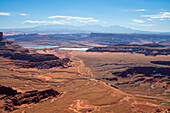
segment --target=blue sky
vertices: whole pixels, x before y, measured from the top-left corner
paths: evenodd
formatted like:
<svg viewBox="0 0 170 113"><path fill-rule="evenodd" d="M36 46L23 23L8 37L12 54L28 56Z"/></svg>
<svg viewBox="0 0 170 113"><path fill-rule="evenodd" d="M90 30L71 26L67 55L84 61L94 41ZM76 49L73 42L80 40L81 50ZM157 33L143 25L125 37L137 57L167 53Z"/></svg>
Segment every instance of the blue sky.
<svg viewBox="0 0 170 113"><path fill-rule="evenodd" d="M1 7L0 10L0 29L7 28L24 28L37 26L42 25L84 25L88 24L92 25L97 24L105 26L112 26L116 25L140 30L155 31L159 31L170 32L170 0L0 0Z"/></svg>

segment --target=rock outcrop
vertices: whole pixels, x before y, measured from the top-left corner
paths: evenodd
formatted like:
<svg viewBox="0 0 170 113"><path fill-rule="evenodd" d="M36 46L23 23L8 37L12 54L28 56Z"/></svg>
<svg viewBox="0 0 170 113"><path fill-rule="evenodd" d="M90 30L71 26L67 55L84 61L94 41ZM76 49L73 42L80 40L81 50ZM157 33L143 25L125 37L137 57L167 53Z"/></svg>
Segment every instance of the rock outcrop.
<svg viewBox="0 0 170 113"><path fill-rule="evenodd" d="M167 89L167 90L169 89L168 85L170 84L169 80L170 78L170 68L166 67L133 67L121 72L119 72L111 73L115 76L117 76L117 79L115 85L119 86L120 85L128 85L132 86L134 85L135 87L140 85L141 84L153 84L155 88L156 87L160 87L164 89L164 90ZM115 79L109 78L104 78L107 80L111 81L115 81ZM124 82L120 82L119 79L126 79L126 81ZM128 80L130 81L127 81Z"/></svg>
<svg viewBox="0 0 170 113"><path fill-rule="evenodd" d="M149 43L151 44L139 45L119 45L104 47L96 47L88 49L86 52L123 52L134 53L143 54L147 56L149 55L153 56L160 55L170 55L170 47L163 47L162 45L154 43Z"/></svg>
<svg viewBox="0 0 170 113"><path fill-rule="evenodd" d="M9 41L4 37L2 32L0 32L0 56L7 58L9 58L13 60L20 60L14 64L22 68L34 68L43 69L47 69L55 67L69 67L71 62L72 61L68 58L61 59L58 57L52 54L29 54L29 50L24 48L23 47L18 45L11 41Z"/></svg>
<svg viewBox="0 0 170 113"><path fill-rule="evenodd" d="M4 54L7 53L15 52L28 53L29 52L28 49L26 49L19 45L13 42L8 40L4 37L2 32L0 32L0 50L1 54L4 53Z"/></svg>
<svg viewBox="0 0 170 113"><path fill-rule="evenodd" d="M18 63L14 64L22 68L30 68L45 69L49 69L55 67L60 67L64 68L72 66L70 65L71 61L70 59L66 58L63 59L51 60L48 61L32 62Z"/></svg>
<svg viewBox="0 0 170 113"><path fill-rule="evenodd" d="M115 81L119 80L115 77L111 78L102 78L109 81Z"/></svg>
<svg viewBox="0 0 170 113"><path fill-rule="evenodd" d="M122 72L111 73L120 77L124 77L127 78L129 74L131 75L144 74L146 76L151 76L156 74L160 74L164 76L170 76L170 68L166 67L168 68L164 67L157 68L155 67L135 67L128 69Z"/></svg>
<svg viewBox="0 0 170 113"><path fill-rule="evenodd" d="M17 90L13 90L11 87L1 86L0 84L0 95L2 95L3 94L8 96L13 95L13 96L20 93L17 92Z"/></svg>
<svg viewBox="0 0 170 113"><path fill-rule="evenodd" d="M8 40L3 36L3 32L0 32L0 41L3 41L4 42Z"/></svg>
<svg viewBox="0 0 170 113"><path fill-rule="evenodd" d="M151 61L151 63L155 64L166 65L170 66L170 61Z"/></svg>
<svg viewBox="0 0 170 113"><path fill-rule="evenodd" d="M20 106L23 104L29 104L42 102L46 100L50 99L54 97L56 97L62 94L60 94L60 93L52 89L47 89L49 90L39 91L38 90L32 91L28 91L24 93L19 93L21 94L16 93L15 95L7 95L1 98L0 99L1 103L0 104L0 109L4 111L11 111L15 110ZM4 92L5 94L5 91Z"/></svg>
<svg viewBox="0 0 170 113"><path fill-rule="evenodd" d="M102 45L114 45L119 43L120 44L143 44L143 42L158 42L164 45L165 45L169 46L170 44L168 43L170 40L170 34L160 34L162 33L158 34L154 33L155 34L143 33L131 33L133 34L127 33L91 33L91 34L88 38L88 40L86 37L86 40L90 41L94 43L94 42ZM154 46L156 45L151 45Z"/></svg>

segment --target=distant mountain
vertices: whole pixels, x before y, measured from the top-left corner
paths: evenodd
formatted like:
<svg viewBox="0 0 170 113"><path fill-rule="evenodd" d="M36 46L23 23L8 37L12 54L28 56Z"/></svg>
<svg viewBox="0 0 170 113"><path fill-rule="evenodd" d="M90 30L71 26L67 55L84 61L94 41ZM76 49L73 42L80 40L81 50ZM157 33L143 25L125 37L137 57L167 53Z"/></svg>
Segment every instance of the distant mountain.
<svg viewBox="0 0 170 113"><path fill-rule="evenodd" d="M0 31L4 32L11 31L66 31L84 33L85 32L91 32L106 33L161 33L159 32L144 31L136 30L130 28L118 26L109 26L93 25L86 25L82 26L66 25L43 25L39 26L31 28L24 28L8 29L0 29Z"/></svg>
<svg viewBox="0 0 170 113"><path fill-rule="evenodd" d="M142 31L138 30L134 30L130 28L118 26L107 26L107 27L99 25L87 25L81 26L65 25L45 25L43 26L39 26L34 28L34 30L52 30L67 31L72 31L87 32L93 32L108 33L152 33L154 32Z"/></svg>
<svg viewBox="0 0 170 113"><path fill-rule="evenodd" d="M91 35L85 40L89 40L89 41L104 45L107 44L107 45L122 44L144 44L148 43L155 42L159 43L163 45L170 46L170 34L159 33L155 34L157 33L91 33Z"/></svg>

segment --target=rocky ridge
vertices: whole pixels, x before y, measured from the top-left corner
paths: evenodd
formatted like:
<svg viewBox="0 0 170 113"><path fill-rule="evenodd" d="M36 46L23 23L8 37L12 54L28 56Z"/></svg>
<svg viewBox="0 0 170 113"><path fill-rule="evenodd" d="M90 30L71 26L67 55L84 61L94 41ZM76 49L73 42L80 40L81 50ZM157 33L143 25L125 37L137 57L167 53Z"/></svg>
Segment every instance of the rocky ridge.
<svg viewBox="0 0 170 113"><path fill-rule="evenodd" d="M20 106L24 104L29 104L42 102L44 101L58 96L62 94L52 89L49 89L41 91L36 90L34 91L28 91L24 93L20 93L15 90L11 89L13 88L2 86L0 86L0 95L2 94L6 94L6 95L0 98L0 107L1 111L12 111L18 109L19 107Z"/></svg>
<svg viewBox="0 0 170 113"><path fill-rule="evenodd" d="M161 44L169 46L170 35L168 34L160 34L162 33L158 34L154 33L155 34L145 33L91 33L91 34L88 39L88 40L92 40L90 41L103 45L114 45L119 43L122 44L145 44L146 42L150 43L148 42L159 42Z"/></svg>
<svg viewBox="0 0 170 113"><path fill-rule="evenodd" d="M134 53L143 54L147 56L151 55L149 56L165 55L170 55L170 49L169 47L165 47L159 44L155 43L148 43L150 44L138 45L126 45L124 44L112 46L104 47L96 47L88 49L86 52L115 52Z"/></svg>
<svg viewBox="0 0 170 113"><path fill-rule="evenodd" d="M11 41L9 41L4 37L2 32L0 32L0 56L7 58L9 58L13 60L20 60L14 64L19 67L22 68L34 68L43 69L47 69L55 67L67 67L72 66L70 65L71 61L69 58L60 59L60 58L52 54L30 54L28 49L23 48L23 47L18 45Z"/></svg>
<svg viewBox="0 0 170 113"><path fill-rule="evenodd" d="M116 77L108 78L102 78L109 81L115 81L114 87L125 87L127 85L131 87L137 87L146 84L152 84L150 85L154 87L152 88L159 88L163 90L169 91L170 77L170 68L166 67L133 67L121 72L117 72L111 73ZM121 80L127 80L123 82L118 81Z"/></svg>

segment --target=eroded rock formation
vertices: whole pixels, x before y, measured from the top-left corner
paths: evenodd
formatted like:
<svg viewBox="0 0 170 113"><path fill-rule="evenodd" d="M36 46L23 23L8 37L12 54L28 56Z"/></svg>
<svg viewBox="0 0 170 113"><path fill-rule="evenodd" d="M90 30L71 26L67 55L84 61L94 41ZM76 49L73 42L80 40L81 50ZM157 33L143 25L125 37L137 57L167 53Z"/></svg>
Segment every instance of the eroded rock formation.
<svg viewBox="0 0 170 113"><path fill-rule="evenodd" d="M137 44L143 44L144 41L149 42L158 42L164 45L168 45L169 47L170 35L168 34L161 34L163 33L158 34L154 33L156 34L142 33L131 33L133 34L129 33L91 33L91 34L88 39L89 40L92 42L93 42L103 45L110 45L119 44L117 43L122 44L132 44L130 43ZM156 45L151 45L154 46ZM87 38L86 39L87 41Z"/></svg>
<svg viewBox="0 0 170 113"><path fill-rule="evenodd" d="M7 96L19 94L17 91L12 89L11 87L7 87L3 86L0 85L0 95L4 94L5 95L9 95Z"/></svg>
<svg viewBox="0 0 170 113"><path fill-rule="evenodd" d="M135 86L140 86L140 84L148 84L148 83L153 85L155 87L160 87L164 89L168 89L167 90L169 89L168 85L170 84L169 78L170 80L170 68L166 67L133 67L121 72L119 72L111 73L115 76L117 76L117 80L115 84L115 85L119 86L120 85L128 85L133 86L137 87ZM107 80L111 81L115 81L115 79L109 78L104 78ZM119 79L126 79L126 81L122 82L119 81Z"/></svg>
<svg viewBox="0 0 170 113"><path fill-rule="evenodd" d="M170 66L170 61L151 61L151 63L155 64L166 65Z"/></svg>
<svg viewBox="0 0 170 113"><path fill-rule="evenodd" d="M168 47L163 47L162 45L155 43L149 43L151 44L139 45L119 45L104 47L95 47L87 50L87 52L123 52L134 53L143 54L147 56L149 55L153 56L160 55L169 55L170 53L170 48Z"/></svg>
<svg viewBox="0 0 170 113"><path fill-rule="evenodd" d="M51 98L56 97L62 94L60 94L60 93L52 89L47 89L49 90L39 91L38 90L32 91L28 91L24 93L17 93L14 95L7 95L1 98L0 99L1 103L0 104L0 109L6 111L11 111L15 110L20 106L23 104L27 104L36 103L42 102ZM1 93L5 94L6 92L4 91ZM4 85L3 87L5 87Z"/></svg>
<svg viewBox="0 0 170 113"><path fill-rule="evenodd" d="M28 49L26 49L19 45L13 42L8 40L4 37L2 32L0 32L0 50L1 54L9 53L14 52L28 53L29 52Z"/></svg>
<svg viewBox="0 0 170 113"><path fill-rule="evenodd" d="M129 74L131 75L144 74L146 76L151 76L157 74L159 74L165 76L170 76L170 68L162 67L158 68L154 67L135 67L128 69L122 72L111 73L114 74L120 77L123 77L127 78Z"/></svg>
<svg viewBox="0 0 170 113"><path fill-rule="evenodd" d="M32 68L43 69L47 69L55 67L62 67L63 68L72 66L70 65L71 61L71 60L67 58L62 59L52 60L47 61L33 62L19 63L14 64L22 68Z"/></svg>
<svg viewBox="0 0 170 113"><path fill-rule="evenodd" d="M0 32L0 56L7 58L9 58L13 60L20 60L14 64L22 68L34 68L43 69L47 69L55 67L69 67L71 62L72 61L68 58L61 59L58 57L52 54L29 54L29 50L24 48L23 47L18 45L11 41L9 41L4 37L2 32Z"/></svg>

